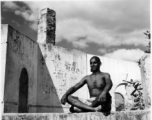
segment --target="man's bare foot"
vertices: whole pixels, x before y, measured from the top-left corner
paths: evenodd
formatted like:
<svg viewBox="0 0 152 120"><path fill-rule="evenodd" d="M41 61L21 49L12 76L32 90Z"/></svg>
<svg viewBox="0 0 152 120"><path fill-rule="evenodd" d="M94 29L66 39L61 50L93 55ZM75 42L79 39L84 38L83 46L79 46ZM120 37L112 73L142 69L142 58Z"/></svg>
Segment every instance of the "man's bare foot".
<svg viewBox="0 0 152 120"><path fill-rule="evenodd" d="M84 112L84 111L74 106L71 106L69 110L70 110L71 113L77 113Z"/></svg>
<svg viewBox="0 0 152 120"><path fill-rule="evenodd" d="M73 113L76 112L74 110L74 106L71 106L69 110L72 114Z"/></svg>
<svg viewBox="0 0 152 120"><path fill-rule="evenodd" d="M101 104L100 106L99 106L95 108L95 112L100 112L102 108Z"/></svg>

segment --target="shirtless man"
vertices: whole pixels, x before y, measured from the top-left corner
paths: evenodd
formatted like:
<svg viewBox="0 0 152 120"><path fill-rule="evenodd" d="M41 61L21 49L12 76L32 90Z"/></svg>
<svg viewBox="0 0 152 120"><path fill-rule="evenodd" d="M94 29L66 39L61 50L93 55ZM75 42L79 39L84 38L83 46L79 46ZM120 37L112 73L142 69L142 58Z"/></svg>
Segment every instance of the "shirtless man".
<svg viewBox="0 0 152 120"><path fill-rule="evenodd" d="M61 103L64 104L67 102L68 103L71 105L70 111L73 112L94 112L98 111L103 112L106 116L110 114L111 108L111 102L112 104L111 98L112 98L109 92L113 85L109 74L100 71L101 62L99 58L100 57L94 56L90 59L90 65L92 74L90 75L85 76L83 79L74 86L69 89L63 96L61 99ZM91 99L90 100L90 104L87 104L83 102L77 97L70 95L72 94L80 88L85 85L86 83L87 85L89 90L90 96ZM92 100L91 100L92 98L94 99Z"/></svg>

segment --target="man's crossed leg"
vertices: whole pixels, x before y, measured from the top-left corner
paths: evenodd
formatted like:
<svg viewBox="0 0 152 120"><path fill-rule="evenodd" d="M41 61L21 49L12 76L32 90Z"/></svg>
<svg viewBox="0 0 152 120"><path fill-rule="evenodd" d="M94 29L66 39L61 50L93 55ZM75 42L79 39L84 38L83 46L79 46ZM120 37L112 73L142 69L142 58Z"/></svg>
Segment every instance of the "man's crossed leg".
<svg viewBox="0 0 152 120"><path fill-rule="evenodd" d="M111 102L107 104L103 103L105 104L98 103L95 101L95 98L91 98L91 99L85 101L78 98L79 97L71 96L72 95L68 96L67 102L71 105L70 112L72 113L77 112L75 113L86 112L103 112L106 116L110 114L111 108ZM93 105L93 102L95 102L98 104L94 105L96 104Z"/></svg>

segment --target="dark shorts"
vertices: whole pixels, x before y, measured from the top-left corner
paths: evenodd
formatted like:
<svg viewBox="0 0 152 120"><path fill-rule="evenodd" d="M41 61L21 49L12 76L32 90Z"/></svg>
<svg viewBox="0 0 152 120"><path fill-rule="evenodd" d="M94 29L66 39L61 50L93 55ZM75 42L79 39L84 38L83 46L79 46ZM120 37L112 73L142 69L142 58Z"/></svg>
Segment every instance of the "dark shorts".
<svg viewBox="0 0 152 120"><path fill-rule="evenodd" d="M110 112L111 110L112 98L110 94L107 94L107 98L105 99L107 99L105 103L101 103L102 108L101 111L102 112Z"/></svg>

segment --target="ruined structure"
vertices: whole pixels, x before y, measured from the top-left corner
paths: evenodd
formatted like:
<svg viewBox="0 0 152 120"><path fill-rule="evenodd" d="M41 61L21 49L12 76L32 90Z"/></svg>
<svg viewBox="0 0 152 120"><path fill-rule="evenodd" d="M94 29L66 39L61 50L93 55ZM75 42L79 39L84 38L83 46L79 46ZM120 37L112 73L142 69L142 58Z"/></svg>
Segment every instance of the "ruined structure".
<svg viewBox="0 0 152 120"><path fill-rule="evenodd" d="M143 93L144 103L146 108L150 108L151 106L151 70L150 65L151 67L150 63L151 59L150 61L150 55L149 54L145 54L140 60L141 75L141 77L143 88Z"/></svg>
<svg viewBox="0 0 152 120"><path fill-rule="evenodd" d="M3 112L6 113L69 113L69 104L61 105L60 100L62 96L66 91L69 88L78 82L84 76L90 73L89 60L93 55L89 54L76 50L72 50L65 48L60 47L55 45L55 11L51 10L47 8L40 11L39 15L38 26L38 35L37 42L29 38L8 25L2 25L2 39L1 43L2 49L2 77L4 91L3 92ZM120 90L118 89L123 82L123 80L129 81L132 79L137 81L141 81L141 72L140 68L137 63L126 61L118 60L110 58L99 56L102 62L101 71L110 73L114 85L110 92L112 96L112 111L116 111L116 101L115 96L123 96L122 98L121 105L125 106L128 102L128 92L125 88ZM104 116L101 114L94 113L89 115L97 116L92 118L85 116L88 114L81 114L79 115L73 114L74 116L70 116L63 114L54 114L50 115L44 114L38 114L42 117L51 119L78 119L82 118L83 120L94 119L99 119ZM120 115L114 113L108 118L109 120L119 118L124 115L130 119L130 114L134 114L132 118L136 119L135 114L143 119L141 120L146 120L147 116L149 120L150 111L141 112L133 113L125 113L125 112ZM75 93L78 96L82 98L89 98L88 90L86 86L85 86ZM3 117L8 120L17 115L18 114L4 114ZM37 119L34 114L30 114L26 115L21 114L21 116L26 118ZM133 99L131 104L134 104ZM76 118L73 117L76 115ZM119 105L118 101L117 105Z"/></svg>

